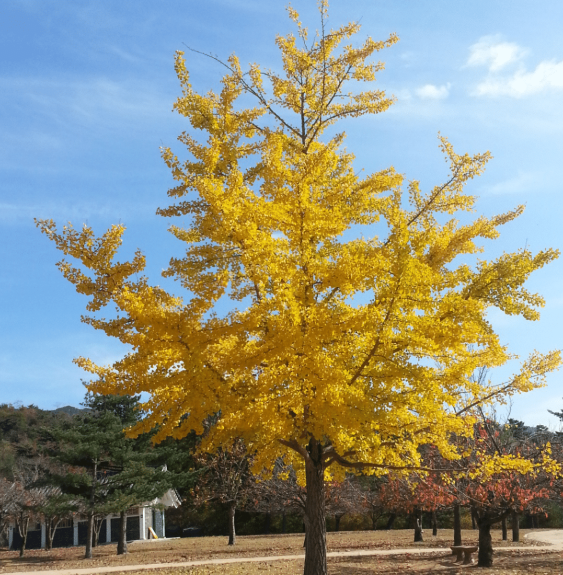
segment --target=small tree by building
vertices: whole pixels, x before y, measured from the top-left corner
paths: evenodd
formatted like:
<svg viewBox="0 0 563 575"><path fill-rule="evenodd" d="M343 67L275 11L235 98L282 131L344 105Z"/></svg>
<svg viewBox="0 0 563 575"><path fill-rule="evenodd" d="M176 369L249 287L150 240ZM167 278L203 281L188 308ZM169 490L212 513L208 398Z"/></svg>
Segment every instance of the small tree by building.
<svg viewBox="0 0 563 575"><path fill-rule="evenodd" d="M17 490L15 482L0 477L0 538L6 535L9 525L15 518L17 510Z"/></svg>
<svg viewBox="0 0 563 575"><path fill-rule="evenodd" d="M248 453L244 442L238 438L229 446L221 447L214 453L203 454L197 459L200 470L199 480L193 491L194 504L199 505L209 502L218 502L226 511L228 515L228 545L236 545L235 515L237 508L243 505L250 496L255 480L250 470L252 463L252 455Z"/></svg>
<svg viewBox="0 0 563 575"><path fill-rule="evenodd" d="M13 470L14 480L14 486L12 510L12 517L15 521L16 527L21 538L20 551L20 557L24 556L30 522L37 521L40 517L39 511L42 504L45 500L45 496L42 490L37 487L39 481L41 476L41 461L38 457L31 459L18 458Z"/></svg>

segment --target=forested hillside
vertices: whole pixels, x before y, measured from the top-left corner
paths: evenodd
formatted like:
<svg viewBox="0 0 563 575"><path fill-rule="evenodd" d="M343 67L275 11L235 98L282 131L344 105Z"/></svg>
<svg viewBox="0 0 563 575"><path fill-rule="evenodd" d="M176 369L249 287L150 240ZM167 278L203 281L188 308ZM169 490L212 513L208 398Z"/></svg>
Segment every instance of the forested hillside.
<svg viewBox="0 0 563 575"><path fill-rule="evenodd" d="M21 457L31 458L40 454L49 446L49 440L45 433L45 429L51 429L60 424L62 420L71 418L66 413L43 410L34 405L24 406L15 406L8 404L0 404L0 472L2 476L11 479L13 478L12 471L16 458Z"/></svg>

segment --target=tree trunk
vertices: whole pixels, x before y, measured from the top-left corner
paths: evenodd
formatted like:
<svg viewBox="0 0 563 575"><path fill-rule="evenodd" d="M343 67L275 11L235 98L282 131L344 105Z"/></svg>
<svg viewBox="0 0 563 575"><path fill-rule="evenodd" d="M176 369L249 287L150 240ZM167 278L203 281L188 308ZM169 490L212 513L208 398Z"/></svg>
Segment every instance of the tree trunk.
<svg viewBox="0 0 563 575"><path fill-rule="evenodd" d="M391 513L388 519L385 530L390 530L392 529L396 518L396 514L395 513Z"/></svg>
<svg viewBox="0 0 563 575"><path fill-rule="evenodd" d="M231 502L228 507L228 516L229 537L228 544L229 546L237 544L236 543L235 520L236 504L237 503Z"/></svg>
<svg viewBox="0 0 563 575"><path fill-rule="evenodd" d="M479 537L478 562L478 567L491 567L493 564L493 551L491 533L491 524L485 519L478 519Z"/></svg>
<svg viewBox="0 0 563 575"><path fill-rule="evenodd" d="M414 532L414 542L423 542L422 517L422 511L417 508L414 512L415 527Z"/></svg>
<svg viewBox="0 0 563 575"><path fill-rule="evenodd" d="M460 512L460 508L459 504L455 504L453 509L454 513L454 546L458 546L462 545L461 526Z"/></svg>
<svg viewBox="0 0 563 575"><path fill-rule="evenodd" d="M55 533L61 519L56 520L52 517L45 517L45 533L46 537L45 546L46 550L48 551L52 550L52 546L53 540Z"/></svg>
<svg viewBox="0 0 563 575"><path fill-rule="evenodd" d="M52 547L53 533L51 529L51 520L46 519L45 522L45 536L46 534L45 543L45 549L48 551L52 550Z"/></svg>
<svg viewBox="0 0 563 575"><path fill-rule="evenodd" d="M98 522L96 517L94 516L93 528L92 539L92 548L94 549L98 546L99 534Z"/></svg>
<svg viewBox="0 0 563 575"><path fill-rule="evenodd" d="M324 467L322 457L322 448L319 441L311 439L308 446L309 456L306 462L306 483L307 495L305 509L306 538L305 551L304 575L327 575L326 534L325 499L324 480Z"/></svg>
<svg viewBox="0 0 563 575"><path fill-rule="evenodd" d="M377 521L378 517L375 514L371 514L372 526L372 530L374 530L374 532L377 528Z"/></svg>
<svg viewBox="0 0 563 575"><path fill-rule="evenodd" d="M474 531L477 527L476 517L476 513L474 508L471 508L471 513L472 529L474 529Z"/></svg>
<svg viewBox="0 0 563 575"><path fill-rule="evenodd" d="M502 525L502 539L503 541L507 541L507 521L505 516L502 520L501 527Z"/></svg>
<svg viewBox="0 0 563 575"><path fill-rule="evenodd" d="M335 517L335 531L338 532L340 527L340 521L343 516L344 515L336 514Z"/></svg>
<svg viewBox="0 0 563 575"><path fill-rule="evenodd" d="M520 541L519 536L519 517L518 513L513 511L512 514L512 541L514 542L518 542Z"/></svg>
<svg viewBox="0 0 563 575"><path fill-rule="evenodd" d="M117 547L117 555L128 554L127 544L127 540L126 536L127 532L127 515L126 511L120 511L119 531L119 535Z"/></svg>
<svg viewBox="0 0 563 575"><path fill-rule="evenodd" d="M99 536L104 519L105 518L95 515L94 518L94 529L92 545L93 548L97 547L99 542Z"/></svg>
<svg viewBox="0 0 563 575"><path fill-rule="evenodd" d="M432 512L432 533L433 537L436 537L438 533L437 521L437 517L436 512L434 509Z"/></svg>
<svg viewBox="0 0 563 575"><path fill-rule="evenodd" d="M87 512L87 533L85 551L85 559L92 559L92 550L94 530L94 510L95 496L97 484L97 461L95 461L93 466L91 490L90 493L89 508Z"/></svg>
<svg viewBox="0 0 563 575"><path fill-rule="evenodd" d="M85 551L85 559L92 559L92 552L94 529L94 513L93 509L89 509L87 513L87 531Z"/></svg>
<svg viewBox="0 0 563 575"><path fill-rule="evenodd" d="M271 522L271 513L269 512L265 514L264 530L264 534L270 534Z"/></svg>
<svg viewBox="0 0 563 575"><path fill-rule="evenodd" d="M21 557L23 557L25 552L27 540L30 517L26 516L17 521L18 526L18 530L21 538L22 538L19 555Z"/></svg>
<svg viewBox="0 0 563 575"><path fill-rule="evenodd" d="M27 531L26 531L22 539L20 549L19 556L20 558L24 556L27 540Z"/></svg>
<svg viewBox="0 0 563 575"><path fill-rule="evenodd" d="M282 534L285 534L286 532L286 517L285 510L282 514Z"/></svg>

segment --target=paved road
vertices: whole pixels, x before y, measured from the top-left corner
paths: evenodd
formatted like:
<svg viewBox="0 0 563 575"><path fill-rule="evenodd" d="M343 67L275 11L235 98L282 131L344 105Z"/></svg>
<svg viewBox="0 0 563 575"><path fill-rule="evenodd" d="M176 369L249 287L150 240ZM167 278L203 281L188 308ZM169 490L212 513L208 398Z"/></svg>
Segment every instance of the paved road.
<svg viewBox="0 0 563 575"><path fill-rule="evenodd" d="M528 539L551 545L553 550L563 550L563 530L547 530L545 531L540 531L527 534L524 536Z"/></svg>
<svg viewBox="0 0 563 575"><path fill-rule="evenodd" d="M261 562L270 562L284 560L304 559L304 554L292 555L257 557L224 558L182 562L133 565L107 566L100 566L93 568L80 568L56 570L44 570L38 571L1 573L1 575L96 575L96 574L171 568L187 567L218 564ZM353 557L362 556L411 554L409 555L430 554L442 555L447 551L443 548L405 548L401 549L371 550L361 550L342 552L328 552L327 557ZM529 539L548 544L533 547L534 550L563 550L563 530L554 530L531 533L526 535ZM505 552L515 550L530 550L530 547L515 547L497 548L495 552Z"/></svg>

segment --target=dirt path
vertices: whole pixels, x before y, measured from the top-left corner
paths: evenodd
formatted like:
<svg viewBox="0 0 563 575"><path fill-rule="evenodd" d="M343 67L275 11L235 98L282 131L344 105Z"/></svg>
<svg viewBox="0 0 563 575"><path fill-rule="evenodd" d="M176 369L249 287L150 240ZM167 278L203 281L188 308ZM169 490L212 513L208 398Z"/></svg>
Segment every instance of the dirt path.
<svg viewBox="0 0 563 575"><path fill-rule="evenodd" d="M181 562L132 565L106 566L98 566L94 568L78 568L55 570L4 572L0 575L92 575L104 573L110 573L156 569L174 568L236 563L265 562L304 559L304 554L289 555L211 559ZM412 556L423 555L450 556L451 554L444 548L397 548L381 550L364 550L333 552L327 553L327 557L387 556L408 554ZM495 552L503 553L518 550L533 550L556 551L563 550L563 530L551 530L526 534L527 538L546 544L532 547L512 547L496 548Z"/></svg>

